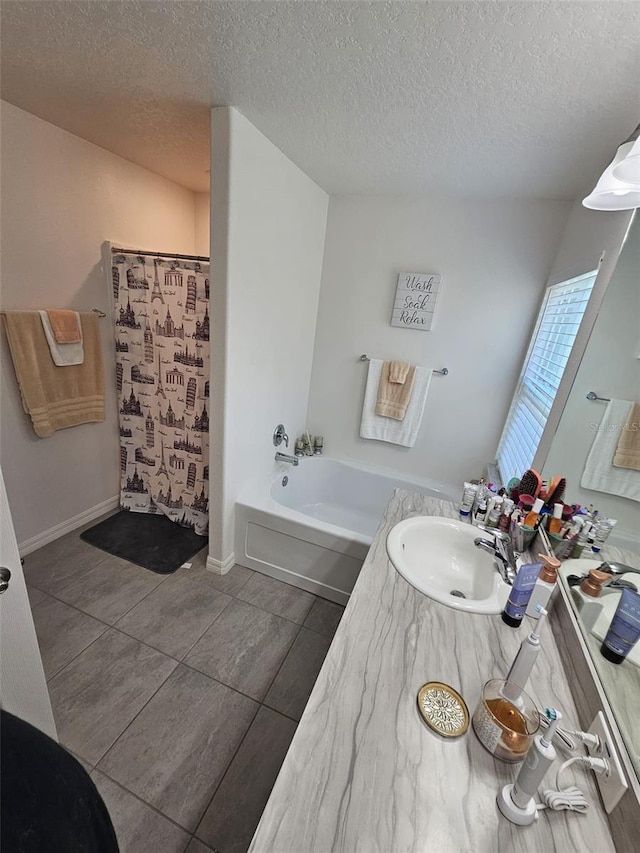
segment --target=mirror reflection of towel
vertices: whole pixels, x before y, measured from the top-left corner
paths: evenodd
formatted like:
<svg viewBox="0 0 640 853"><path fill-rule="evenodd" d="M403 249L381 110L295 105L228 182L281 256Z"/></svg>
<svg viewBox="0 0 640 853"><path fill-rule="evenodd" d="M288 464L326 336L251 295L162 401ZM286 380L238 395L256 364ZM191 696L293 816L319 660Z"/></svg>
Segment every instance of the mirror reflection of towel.
<svg viewBox="0 0 640 853"><path fill-rule="evenodd" d="M616 467L634 469L640 471L640 402L635 402L631 407L629 414L626 421L622 426L622 432L618 441L615 453L613 459L613 465Z"/></svg>
<svg viewBox="0 0 640 853"><path fill-rule="evenodd" d="M604 492L640 502L640 472L627 468L613 467L613 460L619 435L619 426L627 421L632 405L630 401L611 400L608 404L601 422L597 427L594 440L586 461L581 480L581 486L586 489Z"/></svg>

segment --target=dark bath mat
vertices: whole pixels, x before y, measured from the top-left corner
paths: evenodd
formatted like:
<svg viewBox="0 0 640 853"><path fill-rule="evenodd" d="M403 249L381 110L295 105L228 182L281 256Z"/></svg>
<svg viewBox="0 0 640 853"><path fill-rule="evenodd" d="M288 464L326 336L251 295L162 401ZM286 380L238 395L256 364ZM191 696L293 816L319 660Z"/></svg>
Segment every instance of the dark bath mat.
<svg viewBox="0 0 640 853"><path fill-rule="evenodd" d="M95 547L157 573L166 574L174 572L186 561L208 544L206 537L197 535L190 529L182 527L161 515L136 513L128 511L121 511L81 533L80 538Z"/></svg>

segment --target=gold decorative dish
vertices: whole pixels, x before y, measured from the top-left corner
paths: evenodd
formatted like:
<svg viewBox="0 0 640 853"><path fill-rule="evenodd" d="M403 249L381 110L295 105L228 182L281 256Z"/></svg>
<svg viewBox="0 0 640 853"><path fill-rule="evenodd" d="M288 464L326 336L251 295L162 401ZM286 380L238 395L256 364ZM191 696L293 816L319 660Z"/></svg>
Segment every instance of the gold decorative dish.
<svg viewBox="0 0 640 853"><path fill-rule="evenodd" d="M444 737L459 737L467 731L470 719L468 709L464 700L453 688L446 684L439 682L428 682L421 687L417 696L418 709L421 716L430 728Z"/></svg>

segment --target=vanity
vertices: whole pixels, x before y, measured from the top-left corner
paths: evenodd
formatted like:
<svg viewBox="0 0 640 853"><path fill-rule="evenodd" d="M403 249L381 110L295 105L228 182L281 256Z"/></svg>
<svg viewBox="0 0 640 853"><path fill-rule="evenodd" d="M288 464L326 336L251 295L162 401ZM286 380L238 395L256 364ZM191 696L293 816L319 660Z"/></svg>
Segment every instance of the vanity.
<svg viewBox="0 0 640 853"><path fill-rule="evenodd" d="M442 681L461 693L472 716L484 683L492 677L504 677L531 624L525 619L519 629L508 628L498 615L482 615L455 610L419 593L394 568L387 555L385 538L398 521L419 515L438 515L458 520L457 509L452 503L397 490L389 503L250 847L250 853L424 853L495 853L499 851L593 851L611 853L617 849L591 773L571 768L563 774L562 785L577 784L593 804L586 815L544 810L530 827L516 827L499 814L495 797L502 786L514 780L519 766L501 763L482 747L471 727L461 738L444 739L426 727L417 710L417 691L427 681ZM552 631L547 631L527 691L542 709L552 704L562 710L567 728L579 728L578 713ZM555 784L555 768L544 781L552 788Z"/></svg>

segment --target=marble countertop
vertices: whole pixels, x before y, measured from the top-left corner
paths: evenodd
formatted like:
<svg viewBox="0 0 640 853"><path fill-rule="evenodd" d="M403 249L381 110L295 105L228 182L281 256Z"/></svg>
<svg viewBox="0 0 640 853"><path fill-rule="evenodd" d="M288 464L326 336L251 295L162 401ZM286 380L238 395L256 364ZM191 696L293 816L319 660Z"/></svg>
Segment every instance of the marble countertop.
<svg viewBox="0 0 640 853"><path fill-rule="evenodd" d="M529 625L512 630L498 617L465 614L432 601L411 587L393 568L384 549L387 533L396 522L413 515L440 515L459 518L453 504L398 490L390 501L250 847L250 853L466 853L510 851L615 851L607 820L590 774L571 768L563 776L563 785L577 783L593 804L586 816L543 810L537 823L521 829L500 816L495 800L499 788L514 779L518 769L496 760L483 748L470 727L463 737L448 741L431 732L418 715L416 697L421 684L433 680L446 681L463 695L472 714L486 679L505 676ZM528 691L542 708L551 704L562 709L569 728L578 720L551 631L546 634ZM545 781L554 786L554 770Z"/></svg>

